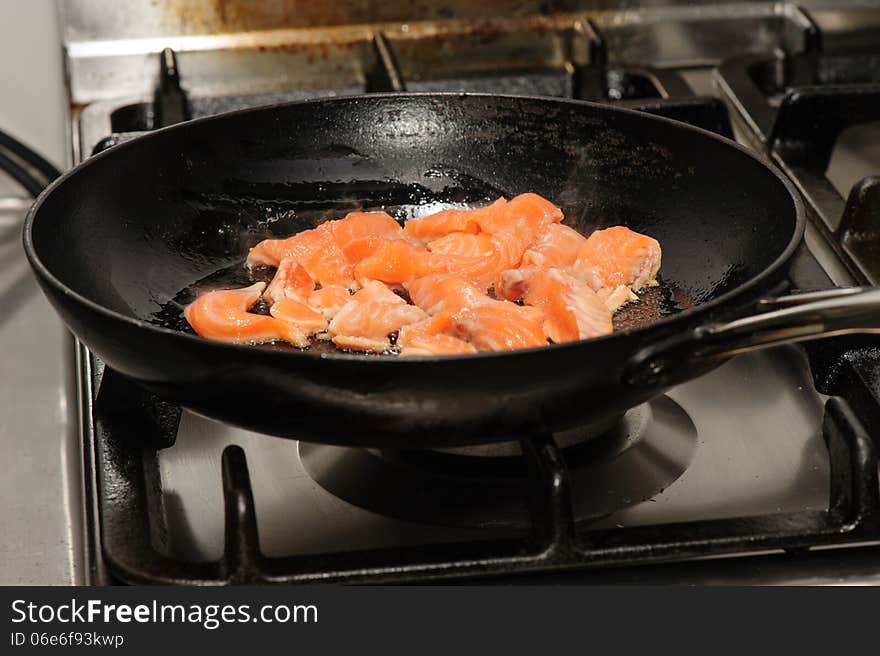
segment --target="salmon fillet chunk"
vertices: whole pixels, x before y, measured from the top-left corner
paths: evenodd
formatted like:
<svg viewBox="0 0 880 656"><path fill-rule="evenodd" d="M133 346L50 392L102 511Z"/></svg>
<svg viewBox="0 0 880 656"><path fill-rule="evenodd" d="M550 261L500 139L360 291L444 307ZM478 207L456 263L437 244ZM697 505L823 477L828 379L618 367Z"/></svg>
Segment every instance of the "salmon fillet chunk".
<svg viewBox="0 0 880 656"><path fill-rule="evenodd" d="M534 309L490 298L480 287L473 283L453 275L427 277L414 281L409 287L410 296L414 303L432 315L444 314L450 317L451 325L446 329L446 333L468 342L480 350L504 350L544 345L547 341L542 326L542 313Z"/></svg>
<svg viewBox="0 0 880 656"><path fill-rule="evenodd" d="M246 262L251 266L260 265L278 267L284 259L288 259L298 264L320 285L339 285L348 287L353 284L353 267L334 239L332 229L328 222L318 227L302 232L287 239L280 240L274 239L264 240L251 249Z"/></svg>
<svg viewBox="0 0 880 656"><path fill-rule="evenodd" d="M547 337L555 343L574 341L611 333L613 329L611 310L593 289L582 281L560 269L533 268L522 270L512 270L503 273L496 289L496 293L512 300L522 300L528 305L540 308L544 313L543 329Z"/></svg>
<svg viewBox="0 0 880 656"><path fill-rule="evenodd" d="M323 314L313 309L304 303L291 298L283 298L274 303L270 309L270 314L278 323L284 339L289 343L300 348L305 348L309 346L311 336L324 331L328 328L328 322Z"/></svg>
<svg viewBox="0 0 880 656"><path fill-rule="evenodd" d="M404 226L404 235L413 242L424 244L451 234L458 233L475 234L481 231L480 222L489 220L498 213L502 212L507 203L504 198L500 198L488 206L472 210L458 209L450 209L422 217L408 220Z"/></svg>
<svg viewBox="0 0 880 656"><path fill-rule="evenodd" d="M390 335L398 331L404 326L427 318L427 314L419 308L412 305L379 301L360 302L352 298L336 315L330 323L329 328L333 343L338 347L355 351L384 352L392 348Z"/></svg>
<svg viewBox="0 0 880 656"><path fill-rule="evenodd" d="M315 282L303 267L292 258L285 258L280 262L273 279L264 292L263 297L268 303L272 304L284 298L288 298L304 302L315 289Z"/></svg>
<svg viewBox="0 0 880 656"><path fill-rule="evenodd" d="M616 288L625 285L635 292L655 282L661 263L661 248L657 240L629 229L622 225L593 232L582 245L572 268L573 273L585 281L596 291L604 287Z"/></svg>
<svg viewBox="0 0 880 656"><path fill-rule="evenodd" d="M581 248L586 241L585 237L575 230L563 224L557 223L551 223L537 240L534 245L525 252L522 258L522 266L534 266L563 268L571 266L576 260Z"/></svg>
<svg viewBox="0 0 880 656"><path fill-rule="evenodd" d="M314 291L308 296L307 303L310 307L322 313L328 320L333 318L343 306L351 300L352 296L347 288L339 286L334 286L330 285Z"/></svg>
<svg viewBox="0 0 880 656"><path fill-rule="evenodd" d="M258 282L249 287L241 289L216 290L205 293L184 309L184 316L192 328L200 336L219 341L236 344L257 344L276 341L284 338L284 330L273 317L248 312L260 299L265 286L264 282Z"/></svg>

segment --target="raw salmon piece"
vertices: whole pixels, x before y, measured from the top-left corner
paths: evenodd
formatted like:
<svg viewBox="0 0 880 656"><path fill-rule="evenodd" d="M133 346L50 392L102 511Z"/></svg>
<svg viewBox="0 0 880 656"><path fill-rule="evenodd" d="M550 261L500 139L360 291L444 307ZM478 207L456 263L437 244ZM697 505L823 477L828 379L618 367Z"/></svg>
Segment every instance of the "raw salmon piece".
<svg viewBox="0 0 880 656"><path fill-rule="evenodd" d="M285 340L295 346L302 348L309 346L311 336L327 329L328 322L324 315L308 306L304 303L289 297L283 297L275 302L270 309L271 316L276 319Z"/></svg>
<svg viewBox="0 0 880 656"><path fill-rule="evenodd" d="M587 284L562 270L553 268L548 269L536 268L503 273L501 277L501 289L510 297L523 290L522 297L527 305L540 308L544 313L543 329L548 338L557 343L593 337L609 333L613 330L612 313L605 303Z"/></svg>
<svg viewBox="0 0 880 656"><path fill-rule="evenodd" d="M202 295L184 309L184 316L198 335L211 339L236 344L256 344L275 341L283 338L282 330L275 319L269 316L254 314L247 312L260 298L266 283L260 282L243 289L215 290Z"/></svg>
<svg viewBox="0 0 880 656"><path fill-rule="evenodd" d="M489 257L495 252L495 245L490 237L486 234L453 233L430 242L427 246L430 252L461 257Z"/></svg>
<svg viewBox="0 0 880 656"><path fill-rule="evenodd" d="M401 349L400 356L421 356L475 353L477 349L471 344L454 336L443 334L436 335L423 335L414 337Z"/></svg>
<svg viewBox="0 0 880 656"><path fill-rule="evenodd" d="M547 341L540 318L533 312L522 310L530 310L511 303L489 299L489 303L472 308L467 308L455 314L455 336L467 340L479 350L496 351L547 345Z"/></svg>
<svg viewBox="0 0 880 656"><path fill-rule="evenodd" d="M617 226L593 232L580 249L571 271L597 291L603 287L615 288L625 284L634 292L655 281L661 262L661 249L657 240L629 229L623 226Z"/></svg>
<svg viewBox="0 0 880 656"><path fill-rule="evenodd" d="M408 292L413 303L431 315L435 315L441 312L453 313L465 308L481 305L492 300L477 285L455 275L436 274L417 279L408 284Z"/></svg>
<svg viewBox="0 0 880 656"><path fill-rule="evenodd" d="M522 266L535 266L563 268L571 266L576 260L579 250L587 239L578 232L568 226L558 223L551 223L544 230L535 243L522 256Z"/></svg>
<svg viewBox="0 0 880 656"><path fill-rule="evenodd" d="M409 344L412 340L424 337L430 337L443 334L450 334L455 326L453 315L449 312L440 312L424 320L401 327L398 339L398 344L405 346Z"/></svg>
<svg viewBox="0 0 880 656"><path fill-rule="evenodd" d="M347 259L352 265L356 265L362 260L373 255L386 240L386 238L376 235L370 235L349 242L342 250Z"/></svg>
<svg viewBox="0 0 880 656"><path fill-rule="evenodd" d="M329 223L334 239L339 247L344 252L355 242L368 237L376 237L392 239L402 237L404 229L389 215L381 210L371 212L351 212L344 218Z"/></svg>
<svg viewBox="0 0 880 656"><path fill-rule="evenodd" d="M354 287L353 267L343 253L333 241L329 239L323 242L322 247L313 252L310 257L303 258L298 261L313 278L317 282L323 286L330 285L337 285L347 287Z"/></svg>
<svg viewBox="0 0 880 656"><path fill-rule="evenodd" d="M517 221L491 234L490 239L494 250L490 256L482 258L458 258L454 261L447 261L447 270L456 275L472 281L478 284L485 290L493 281L501 271L519 266L524 253L537 239L537 233L525 221Z"/></svg>
<svg viewBox="0 0 880 656"><path fill-rule="evenodd" d="M363 287L350 298L360 303L371 302L381 302L395 304L406 304L405 300L394 292L385 284L376 280L371 280L365 282Z"/></svg>
<svg viewBox="0 0 880 656"><path fill-rule="evenodd" d="M498 298L514 302L521 301L527 292L529 278L535 267L520 269L511 269L503 271L493 285L494 293Z"/></svg>
<svg viewBox="0 0 880 656"><path fill-rule="evenodd" d="M559 208L537 194L531 193L525 193L517 196L504 204L497 204L482 209L486 210L475 218L481 231L493 234L515 223L522 221L533 231L537 232L550 223L557 223L563 220L563 213Z"/></svg>
<svg viewBox="0 0 880 656"><path fill-rule="evenodd" d="M623 284L615 288L607 287L599 289L596 293L603 301L612 313L616 312L619 308L631 302L638 300L638 296L628 287Z"/></svg>
<svg viewBox="0 0 880 656"><path fill-rule="evenodd" d="M346 287L329 285L314 291L308 296L307 304L315 310L321 312L326 319L331 320L341 308L353 298Z"/></svg>
<svg viewBox="0 0 880 656"><path fill-rule="evenodd" d="M446 265L441 256L432 254L423 247L415 245L404 240L384 240L373 254L360 261L355 268L355 273L359 281L368 280L376 280L389 284L396 285L403 284L413 279L444 270Z"/></svg>
<svg viewBox="0 0 880 656"><path fill-rule="evenodd" d="M388 336L394 332L400 330L402 326L420 321L428 317L420 308L407 304L387 303L376 301L361 303L353 299L341 309L330 323L329 330L334 335L333 342L341 348L363 351L382 352L389 350L392 346Z"/></svg>
<svg viewBox="0 0 880 656"><path fill-rule="evenodd" d="M261 264L269 266L278 266L283 259L292 259L302 266L314 280L322 285L339 285L347 287L353 285L352 266L334 239L331 226L326 222L316 228L302 232L284 240L265 240L256 245L249 253L247 260L250 266Z"/></svg>
<svg viewBox="0 0 880 656"><path fill-rule="evenodd" d="M535 223L539 225L547 225L551 223L560 223L564 217L562 210L548 200L535 193L528 192L519 195L510 200L506 208L508 213L518 218L524 219L529 223Z"/></svg>
<svg viewBox="0 0 880 656"><path fill-rule="evenodd" d="M469 343L450 334L456 330L456 323L453 315L449 312L440 312L427 319L404 326L400 330L397 342L403 356L418 355L434 355L468 353L476 352L476 348Z"/></svg>
<svg viewBox="0 0 880 656"><path fill-rule="evenodd" d="M500 211L506 203L506 199L500 198L493 203L485 207L472 210L450 209L426 216L408 220L404 225L404 233L407 238L415 242L426 243L443 237L452 233L462 233L475 234L480 231L479 222Z"/></svg>
<svg viewBox="0 0 880 656"><path fill-rule="evenodd" d="M429 355L436 354L476 352L472 345L452 335L456 327L453 315L448 312L441 312L424 320L401 327L397 341L397 345L401 348L401 355Z"/></svg>
<svg viewBox="0 0 880 656"><path fill-rule="evenodd" d="M315 283L303 267L291 258L285 258L280 263L273 279L264 292L263 297L270 305L284 298L290 298L301 302L305 302L315 287Z"/></svg>
<svg viewBox="0 0 880 656"><path fill-rule="evenodd" d="M497 273L505 269L519 266L524 254L538 239L539 233L525 222L518 221L514 224L496 232L491 238L498 256L493 273Z"/></svg>
<svg viewBox="0 0 880 656"><path fill-rule="evenodd" d="M280 261L286 257L288 246L301 243L304 239L299 236L305 233L303 233L287 239L265 239L257 244L249 250L246 261L249 267L261 265L265 266L276 267L280 264ZM298 237L297 242L291 241Z"/></svg>
<svg viewBox="0 0 880 656"><path fill-rule="evenodd" d="M285 239L267 239L260 242L249 251L246 262L251 266L260 265L277 267L283 259L288 258L298 259L303 253L311 251L316 245L320 244L324 235L330 233L323 226L301 232Z"/></svg>
<svg viewBox="0 0 880 656"><path fill-rule="evenodd" d="M501 350L546 344L546 338L542 329L543 313L535 308L523 307L504 301L495 300L484 294L478 285L452 275L435 275L416 280L411 283L408 290L412 301L437 319L433 329L468 341L481 350ZM430 324L417 324L400 332L404 342L408 342L412 333L421 334L429 331ZM447 326L450 317L453 325Z"/></svg>

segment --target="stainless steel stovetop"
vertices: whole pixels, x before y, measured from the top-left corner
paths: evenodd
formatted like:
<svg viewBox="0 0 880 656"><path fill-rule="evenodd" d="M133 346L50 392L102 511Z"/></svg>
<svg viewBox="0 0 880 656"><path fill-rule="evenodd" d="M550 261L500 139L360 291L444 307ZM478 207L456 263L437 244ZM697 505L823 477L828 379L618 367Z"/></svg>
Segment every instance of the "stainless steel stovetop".
<svg viewBox="0 0 880 656"><path fill-rule="evenodd" d="M630 507L612 514L593 525L598 528L826 509L829 470L821 435L823 400L812 388L802 353L795 349L779 349L774 352L738 358L699 381L673 389L668 396L693 423L693 433L675 417L658 416L664 409L655 407L645 423L671 422L670 435L658 437L648 450L627 452L636 462L618 463L618 476L591 481L584 504L593 497L612 496L621 504L618 494L631 489L651 496L646 500L632 497ZM426 504L422 520L430 520L433 509L441 526L393 520L335 497L308 474L329 485L334 467L349 467L344 476L358 476L359 468L342 455L343 450L269 438L184 412L176 446L160 452L160 465L170 527L169 551L179 557L198 560L217 559L222 551L224 526L220 457L227 444L239 444L247 455L258 513L261 546L266 555L343 551L348 549L416 544L426 541L454 541L499 533L497 508L488 503L484 517L475 507L463 509L460 517L450 517ZM363 496L355 495L352 500L366 501L382 481L364 477L357 483ZM482 526L470 529L448 526L457 521ZM651 482L666 488L655 495ZM625 476L638 476L638 482L627 481ZM651 431L648 425L634 429Z"/></svg>

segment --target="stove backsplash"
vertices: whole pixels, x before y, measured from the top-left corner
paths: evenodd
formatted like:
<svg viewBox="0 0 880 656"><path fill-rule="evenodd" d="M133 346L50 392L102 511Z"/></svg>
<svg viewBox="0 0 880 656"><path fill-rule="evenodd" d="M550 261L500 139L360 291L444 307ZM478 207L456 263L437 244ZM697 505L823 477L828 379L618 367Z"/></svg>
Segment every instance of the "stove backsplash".
<svg viewBox="0 0 880 656"><path fill-rule="evenodd" d="M423 52L447 69L460 69L476 59L518 70L556 68L589 62L589 42L577 24L588 19L604 40L610 64L647 63L659 67L713 64L735 51L760 52L778 49L796 53L807 48L802 35L810 20L795 4L772 2L690 2L619 0L487 0L477 3L465 0L322 3L302 0L251 2L240 0L60 0L71 104L82 105L98 100L150 95L156 82L155 55L168 47L178 52L186 90L193 96L278 92L325 87L367 86L370 77L381 64L383 42L415 79L427 74ZM844 6L868 6L868 0L808 0L798 5L819 10L829 26L840 22L837 12Z"/></svg>

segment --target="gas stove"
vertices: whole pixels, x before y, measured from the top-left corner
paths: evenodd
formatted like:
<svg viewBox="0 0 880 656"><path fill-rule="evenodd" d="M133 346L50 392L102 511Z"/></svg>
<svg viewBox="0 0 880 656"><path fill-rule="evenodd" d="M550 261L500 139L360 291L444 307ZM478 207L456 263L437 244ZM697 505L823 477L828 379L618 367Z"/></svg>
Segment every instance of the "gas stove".
<svg viewBox="0 0 880 656"><path fill-rule="evenodd" d="M78 406L80 430L71 442L82 463L69 463L71 517L82 517L82 542L75 547L80 583L185 583L415 582L448 579L601 582L880 583L880 491L875 436L880 435L880 353L873 338L847 338L738 356L713 372L629 412L617 424L489 447L438 451L357 450L268 437L209 420L153 397L111 370L79 343L67 359L77 385L68 412ZM876 282L877 169L880 160L863 150L838 148L849 131L877 119L880 12L857 6L834 10L783 3L730 3L621 9L568 3L519 3L512 15L459 4L396 13L397 2L372 15L287 17L261 15L205 16L175 24L168 11L137 6L155 30L173 23L182 29L158 38L121 25L117 10L98 18L90 1L66 3L67 52L72 102L79 107L72 124L72 150L76 160L152 129L223 111L313 97L391 91L487 92L570 97L615 104L675 118L736 139L763 154L790 176L807 201L811 225L788 278L799 291Z"/></svg>

